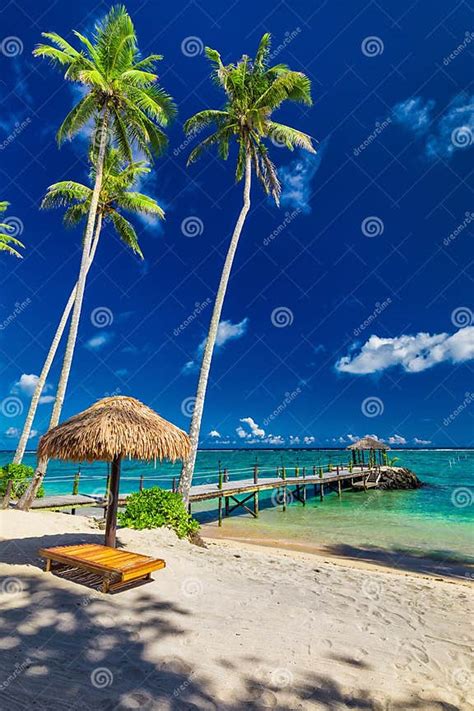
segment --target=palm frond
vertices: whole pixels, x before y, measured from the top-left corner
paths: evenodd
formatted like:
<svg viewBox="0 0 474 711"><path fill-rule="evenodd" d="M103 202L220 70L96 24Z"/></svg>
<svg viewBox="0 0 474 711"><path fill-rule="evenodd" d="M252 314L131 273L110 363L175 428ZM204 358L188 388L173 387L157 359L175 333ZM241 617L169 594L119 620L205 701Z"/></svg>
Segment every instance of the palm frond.
<svg viewBox="0 0 474 711"><path fill-rule="evenodd" d="M131 248L133 252L139 255L143 260L143 254L139 245L136 233L130 222L117 212L112 212L109 216L121 240Z"/></svg>
<svg viewBox="0 0 474 711"><path fill-rule="evenodd" d="M76 105L65 118L57 133L57 141L60 146L65 140L70 139L82 128L86 125L89 120L97 113L97 106L95 98L92 94L88 94L82 99Z"/></svg>
<svg viewBox="0 0 474 711"><path fill-rule="evenodd" d="M282 124L271 121L267 121L267 132L269 137L279 144L283 144L292 151L295 148L302 148L312 153L317 153L313 146L311 139L307 134Z"/></svg>

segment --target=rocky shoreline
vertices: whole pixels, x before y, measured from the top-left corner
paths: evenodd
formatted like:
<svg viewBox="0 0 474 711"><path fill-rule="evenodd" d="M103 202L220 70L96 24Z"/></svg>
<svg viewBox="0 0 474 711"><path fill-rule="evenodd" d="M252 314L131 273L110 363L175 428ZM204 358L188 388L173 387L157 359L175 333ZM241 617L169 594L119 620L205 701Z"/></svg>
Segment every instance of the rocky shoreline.
<svg viewBox="0 0 474 711"><path fill-rule="evenodd" d="M409 469L401 467L383 466L381 468L382 476L379 482L379 488L385 490L419 489L424 483L418 478L414 472Z"/></svg>

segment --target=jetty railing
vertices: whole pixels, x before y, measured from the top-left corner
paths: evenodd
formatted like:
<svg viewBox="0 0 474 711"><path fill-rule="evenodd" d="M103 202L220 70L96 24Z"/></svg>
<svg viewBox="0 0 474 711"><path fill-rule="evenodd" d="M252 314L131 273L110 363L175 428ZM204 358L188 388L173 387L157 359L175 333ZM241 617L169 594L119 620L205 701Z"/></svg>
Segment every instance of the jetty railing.
<svg viewBox="0 0 474 711"><path fill-rule="evenodd" d="M260 466L256 460L255 465L230 470L219 461L217 475L211 471L194 474L190 495L190 509L194 503L218 499L218 525L222 526L222 520L238 509L250 514L257 519L259 515L259 493L271 491L275 492L272 502L286 510L289 503L297 500L305 507L310 487L314 487L314 493L323 503L326 492L335 491L340 499L345 484L351 487L356 483L357 488L367 490L367 480L370 473L380 472L380 464L329 462L326 468L320 464L300 466L299 462L294 466ZM107 474L86 474L79 468L74 475L59 475L48 477L47 484L71 484L68 494L49 495L33 501L32 509L69 509L75 514L76 508L97 506L103 508L105 515L109 496L109 479ZM146 474L142 472L125 474L121 478L122 485L127 482L122 488L130 489L130 482L136 482L133 490L140 491L149 486L158 484L173 491L177 491L177 477L166 474ZM120 505L125 505L127 496L133 491L123 493L119 500ZM94 491L90 492L92 482L99 484ZM88 493L79 491L87 483Z"/></svg>

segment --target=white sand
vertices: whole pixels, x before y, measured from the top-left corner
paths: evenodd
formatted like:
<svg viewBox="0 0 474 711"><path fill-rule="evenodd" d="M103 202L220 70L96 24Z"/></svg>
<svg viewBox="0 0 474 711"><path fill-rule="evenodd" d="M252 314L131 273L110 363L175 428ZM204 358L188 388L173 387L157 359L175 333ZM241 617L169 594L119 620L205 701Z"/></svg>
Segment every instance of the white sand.
<svg viewBox="0 0 474 711"><path fill-rule="evenodd" d="M166 558L167 568L156 573L154 582L135 589L107 596L40 570L37 547L79 542L102 542L102 536L87 519L63 514L7 511L0 514L0 584L2 609L0 683L2 709L73 709L78 711L124 709L178 710L189 709L231 711L266 709L360 709L392 711L470 709L474 689L469 626L473 610L472 588L464 585L331 563L309 554L260 548L226 541L211 542L207 551L178 540L170 531L119 531L119 542L129 549Z"/></svg>

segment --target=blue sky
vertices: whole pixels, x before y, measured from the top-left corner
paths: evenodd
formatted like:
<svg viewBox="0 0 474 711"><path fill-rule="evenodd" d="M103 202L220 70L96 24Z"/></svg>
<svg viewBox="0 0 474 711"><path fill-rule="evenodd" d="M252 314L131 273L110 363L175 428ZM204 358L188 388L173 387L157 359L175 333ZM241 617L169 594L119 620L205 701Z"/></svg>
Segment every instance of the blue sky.
<svg viewBox="0 0 474 711"><path fill-rule="evenodd" d="M144 263L126 251L110 230L105 230L89 276L79 337L63 414L69 416L110 393L135 395L183 428L188 428L201 353L225 252L242 200L242 185L234 185L234 152L226 164L210 154L189 169L185 161L196 140L185 140L181 122L203 107L221 107L222 97L209 79L203 45L215 47L227 62L254 52L263 31L273 33L273 60L306 72L313 81L314 107L284 107L275 118L306 131L318 141L318 155L293 154L278 145L269 145L283 183L282 207L277 209L254 182L251 210L239 248L224 308L203 422L202 446L333 446L348 444L354 437L372 433L399 445L473 446L474 364L472 241L474 209L470 179L474 141L474 91L471 80L473 36L467 4L419 1L402 8L397 1L330 3L321 1L273 2L200 0L183 4L149 2L128 2L143 53L162 53L161 83L178 103L179 116L169 131L170 147L141 188L156 197L167 213L164 225L137 222ZM7 3L0 15L0 149L1 199L11 202L8 214L26 248L23 261L1 256L0 339L0 446L14 448L44 356L79 267L81 230L64 230L59 211L39 211L39 204L48 185L61 179L86 180L86 140L82 136L58 150L54 132L78 97L57 70L30 54L42 31L55 31L71 40L73 28L86 33L110 6L106 2L50 3L25 1ZM53 367L34 428L31 448L47 426L60 366Z"/></svg>

